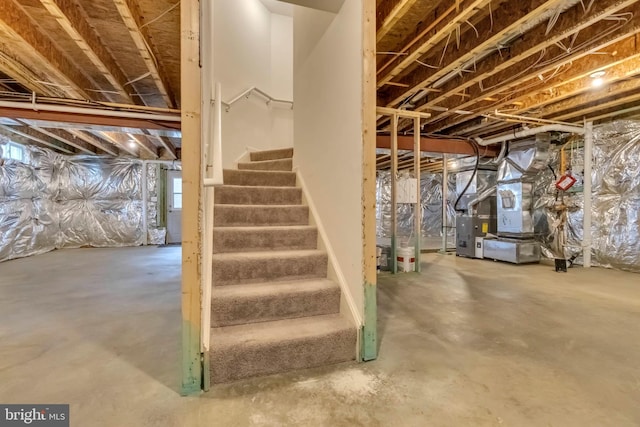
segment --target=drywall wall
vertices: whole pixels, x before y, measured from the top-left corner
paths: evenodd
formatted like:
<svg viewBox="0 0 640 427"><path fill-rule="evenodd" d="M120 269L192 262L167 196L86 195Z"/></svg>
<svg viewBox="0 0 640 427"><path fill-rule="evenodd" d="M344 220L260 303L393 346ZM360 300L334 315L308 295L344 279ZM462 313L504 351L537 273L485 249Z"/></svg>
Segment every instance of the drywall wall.
<svg viewBox="0 0 640 427"><path fill-rule="evenodd" d="M364 312L362 229L362 96L362 0L348 0L337 14L298 7L294 11L294 145L295 149L294 164L299 168L337 258L360 315Z"/></svg>
<svg viewBox="0 0 640 427"><path fill-rule="evenodd" d="M221 82L223 94L222 99L228 101L252 86L257 87L275 97L290 100L293 89L292 76L292 68L293 22L291 17L271 13L260 0L216 0L214 4L214 81ZM288 105L267 105L264 99L256 96L241 100L233 106L229 112L223 112L222 122L223 140L223 165L228 168L249 147L264 149L288 146L293 145L293 113Z"/></svg>

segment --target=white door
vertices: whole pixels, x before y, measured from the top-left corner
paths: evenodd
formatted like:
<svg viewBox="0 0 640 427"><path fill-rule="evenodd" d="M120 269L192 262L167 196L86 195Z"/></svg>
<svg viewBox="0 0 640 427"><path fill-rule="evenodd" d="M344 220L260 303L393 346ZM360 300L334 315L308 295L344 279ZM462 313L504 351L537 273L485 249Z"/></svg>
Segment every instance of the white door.
<svg viewBox="0 0 640 427"><path fill-rule="evenodd" d="M181 171L167 171L167 243L181 243L182 221L182 176Z"/></svg>

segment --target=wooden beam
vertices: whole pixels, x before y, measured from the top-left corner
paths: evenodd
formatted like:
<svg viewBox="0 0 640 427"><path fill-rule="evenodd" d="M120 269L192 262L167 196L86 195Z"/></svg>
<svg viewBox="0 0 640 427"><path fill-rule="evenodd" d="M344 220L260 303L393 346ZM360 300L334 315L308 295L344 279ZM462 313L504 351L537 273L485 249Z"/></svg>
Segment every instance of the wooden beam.
<svg viewBox="0 0 640 427"><path fill-rule="evenodd" d="M147 154L152 159L158 159L158 148L148 139L146 135L133 134L129 134L130 140L135 141L141 150L141 154L145 152L145 155L140 157L147 157Z"/></svg>
<svg viewBox="0 0 640 427"><path fill-rule="evenodd" d="M526 22L547 11L551 8L556 7L565 0L529 0L525 6L522 2L506 2L492 12L492 17L487 17L475 26L475 31L470 31L462 35L462 39L459 47L451 46L444 52L436 52L422 62L430 64L443 64L436 69L425 67L418 67L405 77L401 79L399 83L407 85L410 89L394 89L388 94L386 105L396 105L407 97L423 88L427 88L441 78L471 62L482 53L493 49L501 43L519 33ZM481 36L476 36L476 30Z"/></svg>
<svg viewBox="0 0 640 427"><path fill-rule="evenodd" d="M117 100L132 103L136 103L137 99L132 99L126 90L125 85L128 80L116 62L112 55L105 46L95 31L88 22L88 18L79 5L74 0L39 0L42 4L54 17L60 25L104 76L121 98Z"/></svg>
<svg viewBox="0 0 640 427"><path fill-rule="evenodd" d="M461 139L433 138L421 137L420 147L422 152L444 153L474 155L475 153L471 145ZM398 150L413 150L413 136L398 135ZM391 148L391 137L388 135L377 135L377 140L376 144L377 148ZM499 147L487 147L485 152L484 147L480 154L485 154L485 156L494 157L498 155Z"/></svg>
<svg viewBox="0 0 640 427"><path fill-rule="evenodd" d="M395 57L380 67L378 71L378 87L380 87L410 66L417 60L440 42L447 39L450 34L460 25L467 21L482 8L488 4L491 0L448 0L437 7L436 13L439 17L401 50L405 55ZM390 69L385 74L381 74L387 69Z"/></svg>
<svg viewBox="0 0 640 427"><path fill-rule="evenodd" d="M82 140L107 153L113 156L119 156L118 149L110 145L105 141L90 133L75 129L67 129L67 132L77 138Z"/></svg>
<svg viewBox="0 0 640 427"><path fill-rule="evenodd" d="M46 129L34 126L30 126L30 128L37 132L47 136L53 139L61 142L67 145L75 148L81 152L92 155L96 155L96 150L93 146L82 140L78 140L72 135L62 130L56 129ZM29 124L24 123L28 128Z"/></svg>
<svg viewBox="0 0 640 427"><path fill-rule="evenodd" d="M30 91L49 96L57 97L67 95L59 88L38 83L41 77L39 76L19 61L16 54L5 51L0 51L0 71L16 81L16 82Z"/></svg>
<svg viewBox="0 0 640 427"><path fill-rule="evenodd" d="M589 34L582 36L589 39L593 33L605 33L615 24L603 19L622 10L638 0L600 0L593 5L586 16L580 3L561 14L551 33L547 34L547 24L543 23L528 32L525 37L510 46L508 59L495 52L478 64L474 73L455 76L441 87L444 92L431 99L427 96L421 105L417 106L416 111L423 111L436 106L443 108L448 112L434 117L427 122L441 120L443 115L450 115L452 111L464 109L480 99L493 95L492 90L483 90L483 87L497 87L498 94L504 87L504 83L513 80L513 76L517 76L527 72L534 74L542 72L542 69L532 70L540 59L540 52L546 49L547 55L552 55L562 51L555 44L591 26ZM585 50L569 55L573 60L606 46L601 42L596 48ZM467 89L471 100L461 104L455 94ZM615 43L616 39L609 36L609 43ZM548 70L557 67L556 63L548 66ZM616 34L621 38L621 31Z"/></svg>
<svg viewBox="0 0 640 427"><path fill-rule="evenodd" d="M67 57L49 38L39 31L39 27L14 0L2 0L0 4L0 29L20 40L30 47L29 51L24 54L36 56L46 69L39 70L51 75L55 79L54 83L66 86L65 92L72 97L88 99L104 99L103 95L90 96L85 89L96 88L95 84L76 67Z"/></svg>
<svg viewBox="0 0 640 427"><path fill-rule="evenodd" d="M202 187L203 183L201 129L202 125L201 110L201 75L199 50L200 22L199 0L181 0L181 57L182 129L183 199L182 222L182 285L181 289L182 337L182 365L181 394L186 395L200 393L203 377L201 338L201 296L202 270L201 250L202 246ZM204 355L205 364L208 360L208 355Z"/></svg>
<svg viewBox="0 0 640 427"><path fill-rule="evenodd" d="M136 118L103 116L86 113L64 112L33 110L29 110L21 108L0 107L0 116L15 119L38 120L58 122L63 122L103 126L111 126L123 128L151 129L164 130L180 130L180 122L159 121Z"/></svg>
<svg viewBox="0 0 640 427"><path fill-rule="evenodd" d="M128 153L135 157L140 158L139 150L130 146L131 139L129 135L124 133L114 132L100 131L102 132L94 132L94 134L105 139L113 144L119 148L119 149Z"/></svg>
<svg viewBox="0 0 640 427"><path fill-rule="evenodd" d="M174 108L176 104L173 92L172 92L161 63L157 60L158 52L155 48L148 32L148 28L143 25L142 19L143 15L136 0L114 0L115 5L121 17L126 25L133 40L154 82L167 106Z"/></svg>
<svg viewBox="0 0 640 427"><path fill-rule="evenodd" d="M2 134L19 142L28 145L32 143L36 143L51 149L67 154L75 154L71 147L66 146L66 145L54 140L53 141L46 137L27 127L19 126L21 127L0 125L0 129Z"/></svg>

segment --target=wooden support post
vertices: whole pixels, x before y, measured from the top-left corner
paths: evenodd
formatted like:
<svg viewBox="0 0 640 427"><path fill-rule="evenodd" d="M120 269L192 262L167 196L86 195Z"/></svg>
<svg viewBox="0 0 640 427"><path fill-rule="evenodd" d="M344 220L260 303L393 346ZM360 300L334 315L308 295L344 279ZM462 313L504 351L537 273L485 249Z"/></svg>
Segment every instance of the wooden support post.
<svg viewBox="0 0 640 427"><path fill-rule="evenodd" d="M583 264L584 268L591 268L591 263L592 231L591 229L592 219L592 170L593 156L592 152L593 148L593 122L585 122L584 164L584 179L583 194L584 198L583 221Z"/></svg>
<svg viewBox="0 0 640 427"><path fill-rule="evenodd" d="M391 263L391 274L397 274L397 170L398 160L397 153L398 137L397 133L398 127L398 116L394 113L391 118L391 182Z"/></svg>
<svg viewBox="0 0 640 427"><path fill-rule="evenodd" d="M198 0L181 0L181 38L182 148L183 183L182 258L182 368L181 394L188 395L199 393L202 387L201 334L201 233L202 213L201 209L202 181L201 161L202 157L201 138L201 80L199 62L199 27L200 13Z"/></svg>
<svg viewBox="0 0 640 427"><path fill-rule="evenodd" d="M447 215L448 213L448 207L447 209L448 201L448 158L447 154L443 154L443 158L442 160L443 164L442 189L442 244L441 253L446 255L447 251L448 227Z"/></svg>
<svg viewBox="0 0 640 427"><path fill-rule="evenodd" d="M421 169L420 165L421 157L421 138L420 119L416 117L413 119L414 125L414 172L417 183L417 197L414 209L414 221L415 243L415 272L420 272L421 238L422 210L421 201L421 188L420 184L421 174Z"/></svg>
<svg viewBox="0 0 640 427"><path fill-rule="evenodd" d="M363 63L362 142L363 146L362 171L363 192L362 196L363 276L364 306L364 324L360 339L361 345L359 359L366 361L377 359L377 307L376 228L376 118L375 113L376 95L376 4L372 1L363 1Z"/></svg>

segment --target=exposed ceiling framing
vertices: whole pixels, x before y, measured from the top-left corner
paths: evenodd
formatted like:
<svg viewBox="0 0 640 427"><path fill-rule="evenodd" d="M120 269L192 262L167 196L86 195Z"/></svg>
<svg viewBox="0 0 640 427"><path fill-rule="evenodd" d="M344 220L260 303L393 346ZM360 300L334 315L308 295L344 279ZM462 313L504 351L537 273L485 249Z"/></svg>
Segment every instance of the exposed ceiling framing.
<svg viewBox="0 0 640 427"><path fill-rule="evenodd" d="M502 118L495 112L577 123L587 120L604 121L614 118L640 116L640 2L636 0L578 0L468 1L440 0L433 2L414 0L378 0L378 105L431 113L431 117L421 121L423 135L486 137L507 132L521 126L519 122ZM379 116L378 131L387 134L390 129L389 117ZM400 120L399 131L411 135L412 121Z"/></svg>
<svg viewBox="0 0 640 427"><path fill-rule="evenodd" d="M140 111L174 116L180 105L179 68L180 54L179 0L2 0L0 4L0 90L4 99L20 101L46 99L59 105L78 106L78 102L99 107L105 104L114 110L129 111L128 106L148 109ZM179 123L95 116L90 114L20 110L1 107L0 118L4 118L2 135L17 142L48 147L67 154L121 155L153 159L178 159L180 152Z"/></svg>

